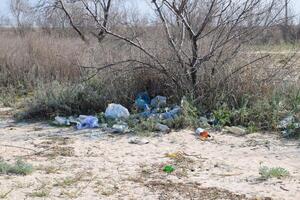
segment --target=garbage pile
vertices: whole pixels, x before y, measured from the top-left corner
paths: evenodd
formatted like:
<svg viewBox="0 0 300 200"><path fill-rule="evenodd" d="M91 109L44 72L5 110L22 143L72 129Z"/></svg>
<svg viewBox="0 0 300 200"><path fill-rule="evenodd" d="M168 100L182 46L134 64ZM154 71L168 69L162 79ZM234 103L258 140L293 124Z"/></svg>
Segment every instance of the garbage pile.
<svg viewBox="0 0 300 200"><path fill-rule="evenodd" d="M105 131L113 133L126 133L131 132L128 123L131 119L131 122L138 123L144 119L153 119L158 122L154 125L154 130L160 132L164 133L168 133L171 131L169 127L161 122L165 119L165 121L174 119L180 115L182 110L180 106L176 105L169 107L167 105L167 97L163 96L157 96L151 99L147 92L142 92L137 95L134 104L138 112L137 114L130 114L129 110L125 107L119 104L112 103L108 105L108 106L103 114L103 119L99 120L97 116L81 115L78 117L63 117L59 116L55 117L53 124L59 126L74 126L77 130L99 128L105 129Z"/></svg>
<svg viewBox="0 0 300 200"><path fill-rule="evenodd" d="M180 115L181 113L181 107L177 105L176 105L172 107L167 107L167 98L163 96L157 96L151 100L147 92L143 92L138 94L136 99L135 100L135 105L139 112L139 116L145 118L154 118L167 120L174 119Z"/></svg>
<svg viewBox="0 0 300 200"><path fill-rule="evenodd" d="M59 116L55 117L53 124L59 126L70 126L75 125L78 130L90 128L98 128L100 127L98 122L98 118L93 116L80 115L78 118L71 117L65 118L67 117L61 117Z"/></svg>

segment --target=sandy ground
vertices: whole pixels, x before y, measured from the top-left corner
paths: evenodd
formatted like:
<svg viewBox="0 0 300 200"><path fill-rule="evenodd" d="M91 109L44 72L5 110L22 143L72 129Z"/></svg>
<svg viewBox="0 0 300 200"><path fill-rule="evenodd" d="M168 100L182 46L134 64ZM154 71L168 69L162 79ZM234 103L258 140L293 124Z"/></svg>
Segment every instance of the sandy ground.
<svg viewBox="0 0 300 200"><path fill-rule="evenodd" d="M18 156L35 167L35 171L31 174L26 176L8 175L0 175L0 198L13 199L150 199L264 199L283 199L296 200L300 199L300 154L299 141L290 141L281 139L274 134L262 134L256 133L241 137L219 132L212 132L213 139L203 142L193 135L193 131L188 130L177 132L158 137L148 137L149 143L141 145L128 143L130 135L114 135L105 133L100 130L90 130L76 131L72 128L54 128L44 123L18 124L11 123L9 119L2 116L0 123L0 155L6 162L14 162ZM276 167L280 166L290 171L290 176L282 179L276 179L260 180L259 170L260 166ZM168 174L162 170L165 165L173 165L175 169L174 173Z"/></svg>

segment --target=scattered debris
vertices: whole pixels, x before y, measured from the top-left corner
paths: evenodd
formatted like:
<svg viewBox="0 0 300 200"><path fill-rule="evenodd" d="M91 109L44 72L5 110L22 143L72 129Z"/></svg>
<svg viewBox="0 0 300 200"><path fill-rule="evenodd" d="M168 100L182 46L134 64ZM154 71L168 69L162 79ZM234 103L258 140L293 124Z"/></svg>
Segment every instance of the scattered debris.
<svg viewBox="0 0 300 200"><path fill-rule="evenodd" d="M177 117L178 117L178 116L181 112L181 108L179 106L175 106L174 108L169 111L166 112L161 114L161 118L164 119L173 119Z"/></svg>
<svg viewBox="0 0 300 200"><path fill-rule="evenodd" d="M172 165L166 165L163 169L164 172L168 173L172 173L175 169Z"/></svg>
<svg viewBox="0 0 300 200"><path fill-rule="evenodd" d="M119 104L116 104L112 103L111 105L110 103L106 109L105 113L105 117L109 119L127 119L130 115L129 111L128 110L128 109L123 106Z"/></svg>
<svg viewBox="0 0 300 200"><path fill-rule="evenodd" d="M77 129L79 130L83 129L92 128L98 128L100 127L98 123L98 118L93 116L80 115L78 118L71 117L65 118L67 117L56 116L54 121L53 122L54 125L61 126L70 126L73 124L75 124Z"/></svg>
<svg viewBox="0 0 300 200"><path fill-rule="evenodd" d="M155 126L155 130L161 132L165 133L169 133L171 131L169 127L166 125L159 123L158 122Z"/></svg>
<svg viewBox="0 0 300 200"><path fill-rule="evenodd" d="M238 136L242 136L246 134L247 134L247 130L243 128L235 126L230 126L232 127L226 126L223 128L230 133L234 134Z"/></svg>
<svg viewBox="0 0 300 200"><path fill-rule="evenodd" d="M197 134L195 135L200 135L201 133L205 131L205 130L201 128L197 128L195 132Z"/></svg>
<svg viewBox="0 0 300 200"><path fill-rule="evenodd" d="M98 128L100 127L98 122L98 118L93 116L80 115L77 119L78 121L76 127L78 130L92 128Z"/></svg>
<svg viewBox="0 0 300 200"><path fill-rule="evenodd" d="M132 137L129 139L129 143L131 144L135 144L142 145L150 143L148 142L150 141L146 139L142 139L138 137Z"/></svg>
<svg viewBox="0 0 300 200"><path fill-rule="evenodd" d="M156 108L161 108L166 106L167 104L167 98L164 96L157 96L151 100L151 107Z"/></svg>
<svg viewBox="0 0 300 200"><path fill-rule="evenodd" d="M279 122L277 128L281 130L283 136L286 137L290 137L294 136L298 134L300 134L300 121L299 123L295 116L288 116Z"/></svg>
<svg viewBox="0 0 300 200"><path fill-rule="evenodd" d="M197 136L199 136L201 140L206 140L211 137L208 131L204 129L200 128L197 128L195 132Z"/></svg>
<svg viewBox="0 0 300 200"><path fill-rule="evenodd" d="M56 116L54 121L53 124L59 126L70 126L71 125L70 120L65 117Z"/></svg>
<svg viewBox="0 0 300 200"><path fill-rule="evenodd" d="M282 120L280 121L277 127L277 128L281 129L285 129L292 124L295 123L295 117L293 116L288 116L286 117Z"/></svg>
<svg viewBox="0 0 300 200"><path fill-rule="evenodd" d="M115 124L112 126L113 132L114 133L126 133L130 132L128 125L125 123L121 123L119 124Z"/></svg>
<svg viewBox="0 0 300 200"><path fill-rule="evenodd" d="M150 110L150 105L149 107L150 102L150 98L147 92L142 92L138 94L135 100L135 104L138 109L141 110Z"/></svg>

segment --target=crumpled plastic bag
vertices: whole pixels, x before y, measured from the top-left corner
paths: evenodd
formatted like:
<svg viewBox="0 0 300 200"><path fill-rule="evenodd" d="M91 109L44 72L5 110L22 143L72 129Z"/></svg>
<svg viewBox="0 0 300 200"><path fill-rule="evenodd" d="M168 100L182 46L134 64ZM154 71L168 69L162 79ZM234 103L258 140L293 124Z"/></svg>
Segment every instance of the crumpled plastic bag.
<svg viewBox="0 0 300 200"><path fill-rule="evenodd" d="M157 96L151 100L151 107L156 108L161 108L167 105L167 97L163 96Z"/></svg>
<svg viewBox="0 0 300 200"><path fill-rule="evenodd" d="M128 109L123 106L119 104L117 104L111 103L113 104L109 104L107 108L106 107L105 116L106 118L115 119L121 119L119 118L127 119L130 115L129 111L128 110Z"/></svg>
<svg viewBox="0 0 300 200"><path fill-rule="evenodd" d="M173 119L177 117L178 117L178 114L179 116L182 110L179 106L175 106L173 109L167 112L161 114L161 117L164 119Z"/></svg>
<svg viewBox="0 0 300 200"><path fill-rule="evenodd" d="M141 92L136 96L135 103L136 107L140 110L144 111L146 110L150 110L150 105L149 107L150 102L150 98L148 94L148 92Z"/></svg>
<svg viewBox="0 0 300 200"><path fill-rule="evenodd" d="M98 128L100 127L98 122L98 118L93 116L80 115L77 119L78 122L77 123L76 127L78 130L92 128Z"/></svg>
<svg viewBox="0 0 300 200"><path fill-rule="evenodd" d="M53 122L53 124L60 126L70 126L71 125L70 120L65 117L56 116Z"/></svg>

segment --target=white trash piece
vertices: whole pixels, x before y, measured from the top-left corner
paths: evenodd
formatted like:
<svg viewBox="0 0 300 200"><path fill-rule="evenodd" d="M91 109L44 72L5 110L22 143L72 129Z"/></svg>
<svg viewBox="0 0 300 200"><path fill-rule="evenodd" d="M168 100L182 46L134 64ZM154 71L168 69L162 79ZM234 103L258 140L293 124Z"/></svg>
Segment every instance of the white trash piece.
<svg viewBox="0 0 300 200"><path fill-rule="evenodd" d="M106 118L115 119L121 119L119 118L127 119L130 115L129 111L128 110L128 109L123 106L119 104L117 104L111 103L113 104L109 104L107 108L106 107L105 116Z"/></svg>

